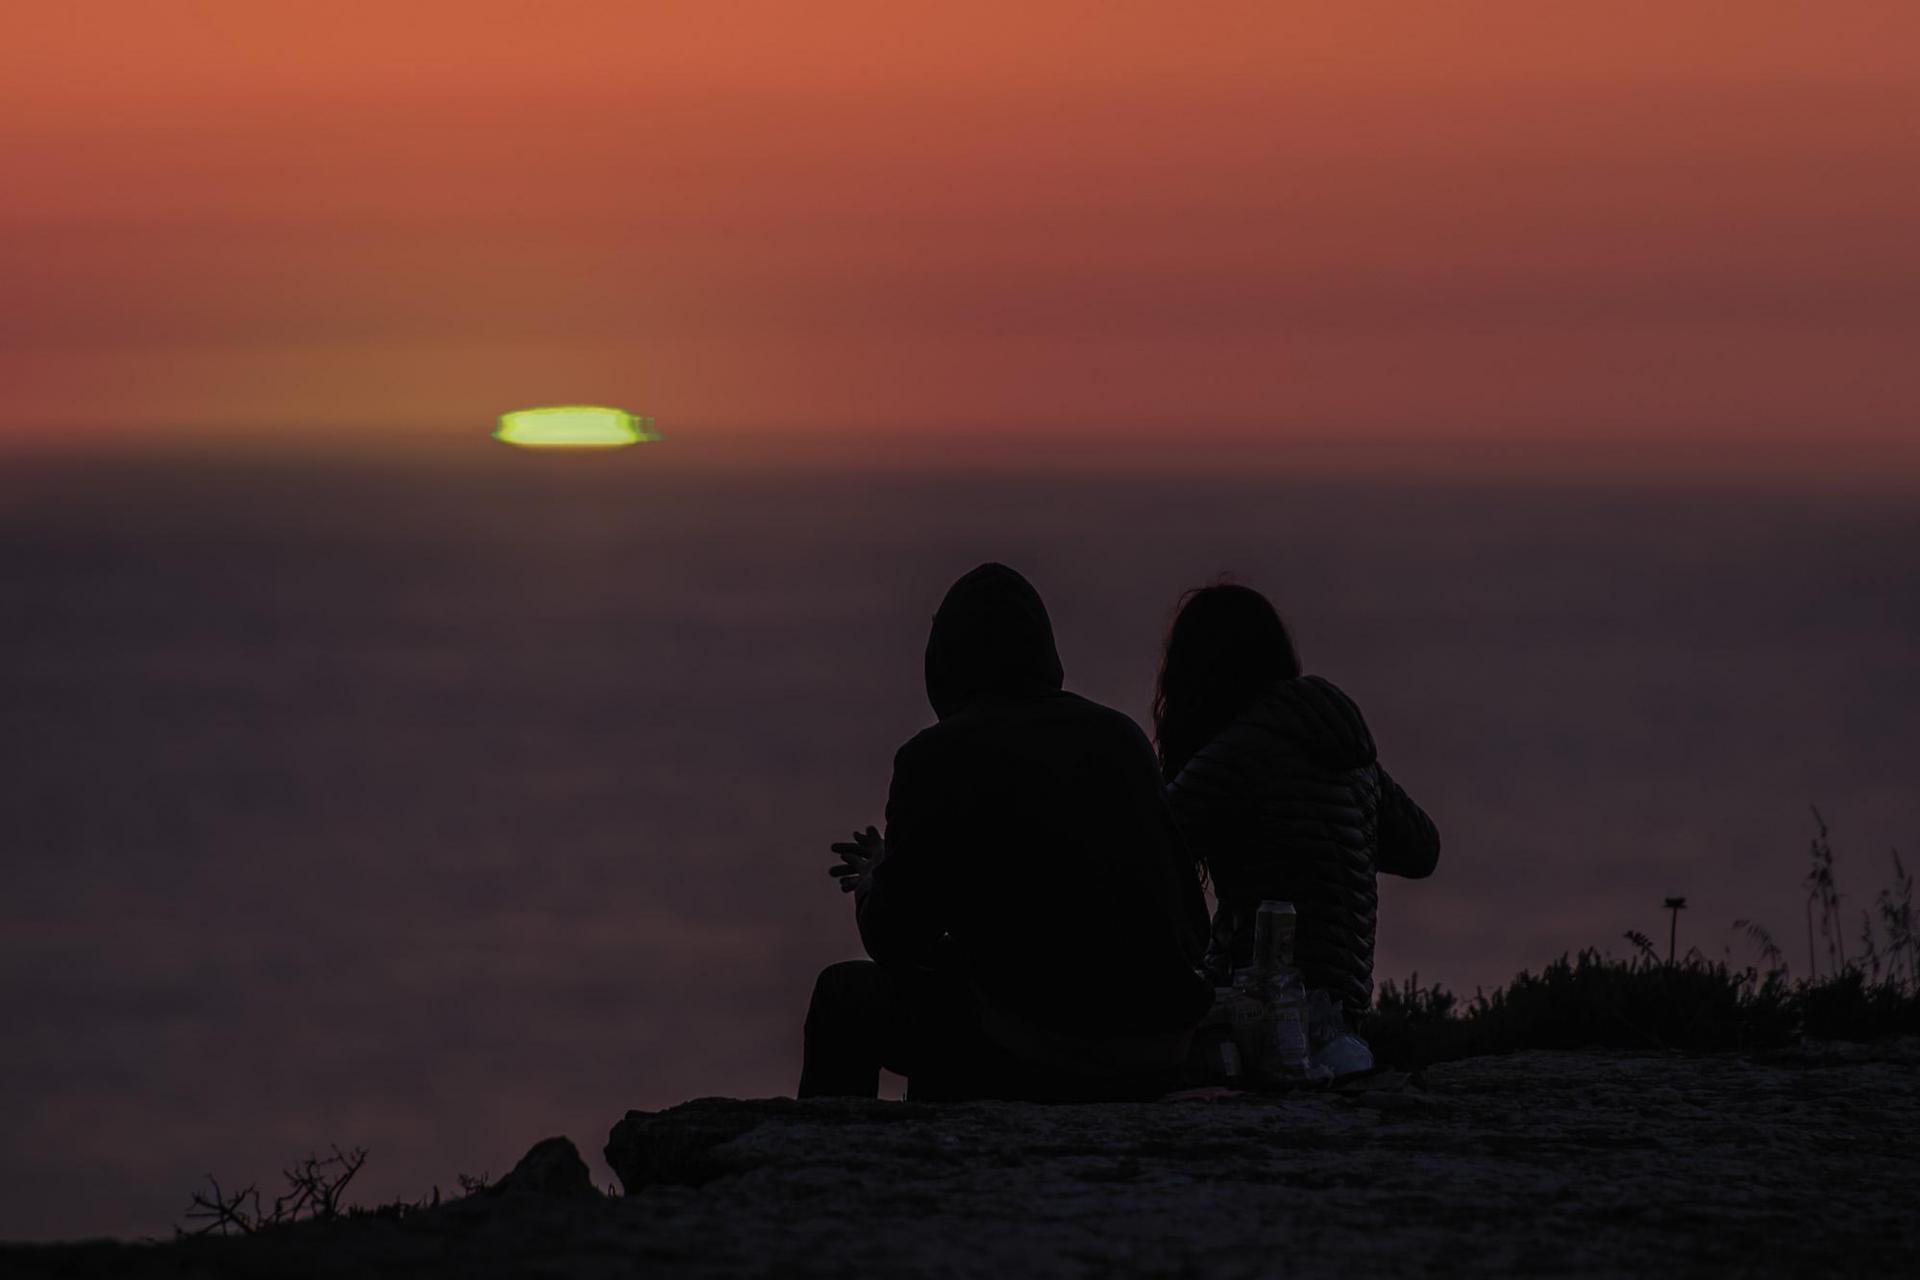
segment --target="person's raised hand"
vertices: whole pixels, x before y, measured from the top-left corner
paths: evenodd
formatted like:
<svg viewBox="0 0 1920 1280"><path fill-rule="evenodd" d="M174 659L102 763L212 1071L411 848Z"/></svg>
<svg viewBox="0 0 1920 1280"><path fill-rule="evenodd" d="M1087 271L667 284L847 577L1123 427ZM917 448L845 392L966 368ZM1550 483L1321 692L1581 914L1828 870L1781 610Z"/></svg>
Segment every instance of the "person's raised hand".
<svg viewBox="0 0 1920 1280"><path fill-rule="evenodd" d="M851 842L842 842L831 845L831 850L842 859L842 864L829 867L829 874L838 879L842 892L851 892L857 889L885 849L884 839L875 827L870 826L863 831L855 831Z"/></svg>

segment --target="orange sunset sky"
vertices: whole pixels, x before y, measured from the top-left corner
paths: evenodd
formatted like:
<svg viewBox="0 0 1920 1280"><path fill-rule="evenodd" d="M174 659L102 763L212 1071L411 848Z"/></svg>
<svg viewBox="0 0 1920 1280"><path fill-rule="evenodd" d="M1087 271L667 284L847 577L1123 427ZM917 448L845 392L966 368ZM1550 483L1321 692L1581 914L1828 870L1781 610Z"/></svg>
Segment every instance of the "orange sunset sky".
<svg viewBox="0 0 1920 1280"><path fill-rule="evenodd" d="M969 439L1067 453L1099 443L1436 460L1518 455L1675 468L1803 467L1920 476L1920 3L1862 2L1126 3L506 3L499 0L69 0L7 5L0 19L0 444L483 436L503 408L596 401L657 415L670 437L777 455L831 448L939 450Z"/></svg>

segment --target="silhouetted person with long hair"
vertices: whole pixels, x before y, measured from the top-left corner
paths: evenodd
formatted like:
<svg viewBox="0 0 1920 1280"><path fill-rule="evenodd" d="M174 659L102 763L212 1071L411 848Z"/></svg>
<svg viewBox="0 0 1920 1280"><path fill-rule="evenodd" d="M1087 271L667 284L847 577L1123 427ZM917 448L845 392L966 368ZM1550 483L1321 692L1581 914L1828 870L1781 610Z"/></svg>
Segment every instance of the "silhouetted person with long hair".
<svg viewBox="0 0 1920 1280"><path fill-rule="evenodd" d="M1157 748L1175 819L1218 900L1210 962L1237 966L1250 963L1253 913L1262 899L1290 900L1297 911L1296 957L1308 987L1325 988L1353 1016L1371 1004L1378 873L1424 878L1436 866L1440 841L1433 823L1378 762L1372 736L1355 702L1325 678L1304 674L1289 630L1266 597L1244 585L1222 584L1191 590L1182 599L1167 638L1153 708Z"/></svg>
<svg viewBox="0 0 1920 1280"><path fill-rule="evenodd" d="M1064 1100L1153 1096L1173 1083L1212 992L1198 971L1208 926L1202 890L1168 811L1151 745L1131 718L1062 690L1063 674L1045 605L1026 579L1003 565L987 563L956 581L934 618L925 656L926 691L938 720L896 753L883 838L871 828L835 848L844 863L831 869L854 894L859 933L871 960L832 965L819 976L808 1013L800 1095L876 1096L881 1067L906 1076L915 1099L986 1097Z"/></svg>

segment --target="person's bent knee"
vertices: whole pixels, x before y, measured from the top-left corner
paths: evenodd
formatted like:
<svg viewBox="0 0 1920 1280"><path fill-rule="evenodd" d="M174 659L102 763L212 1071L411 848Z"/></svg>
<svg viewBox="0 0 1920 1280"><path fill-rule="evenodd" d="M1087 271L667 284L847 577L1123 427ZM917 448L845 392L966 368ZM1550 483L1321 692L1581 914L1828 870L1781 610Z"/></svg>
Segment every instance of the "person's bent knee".
<svg viewBox="0 0 1920 1280"><path fill-rule="evenodd" d="M858 960L841 962L827 966L817 977L807 1015L807 1022L811 1025L824 1018L831 1018L839 1011L869 1004L879 978L878 966L872 961Z"/></svg>

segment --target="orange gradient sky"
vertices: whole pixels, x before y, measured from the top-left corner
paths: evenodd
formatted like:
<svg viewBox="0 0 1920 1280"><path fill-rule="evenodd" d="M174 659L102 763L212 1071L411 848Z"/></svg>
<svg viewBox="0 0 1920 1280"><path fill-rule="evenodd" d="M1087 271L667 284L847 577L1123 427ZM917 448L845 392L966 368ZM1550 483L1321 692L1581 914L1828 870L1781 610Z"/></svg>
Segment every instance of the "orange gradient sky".
<svg viewBox="0 0 1920 1280"><path fill-rule="evenodd" d="M8 390L0 442L481 434L503 408L588 400L655 414L669 435L774 455L828 448L942 449L972 438L1045 453L1111 446L1439 460L1531 455L1681 468L1766 465L1920 475L1920 4L1900 3L1125 3L590 3L73 0L7 7L0 24L0 383Z"/></svg>

